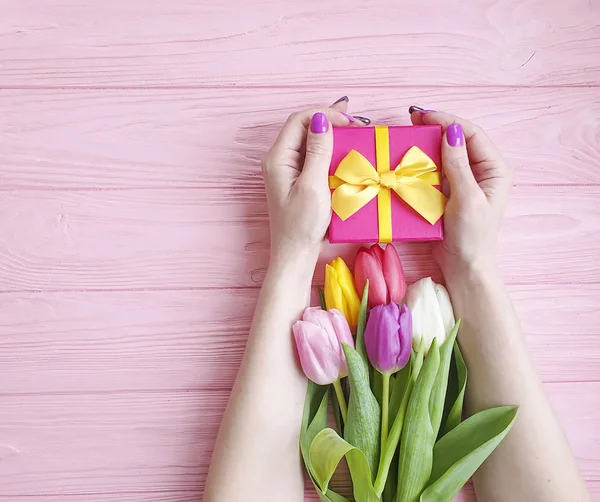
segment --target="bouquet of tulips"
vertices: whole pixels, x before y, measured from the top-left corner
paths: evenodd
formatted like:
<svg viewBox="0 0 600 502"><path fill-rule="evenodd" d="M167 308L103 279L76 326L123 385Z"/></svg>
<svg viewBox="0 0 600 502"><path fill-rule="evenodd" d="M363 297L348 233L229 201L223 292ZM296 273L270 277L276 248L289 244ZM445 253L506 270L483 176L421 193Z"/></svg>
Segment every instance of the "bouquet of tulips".
<svg viewBox="0 0 600 502"><path fill-rule="evenodd" d="M341 460L345 457L352 482L354 499L359 502L449 502L508 433L516 417L517 407L508 406L489 409L462 420L467 370L456 340L461 320L456 323L447 290L427 277L407 287L399 256L392 245L382 248L377 244L369 248L361 248L356 256L353 274L341 257L326 266L324 291L320 291L322 307L308 308L293 329L302 368L309 380L303 414L300 447L306 469L322 501L341 502L349 500L329 488L329 483ZM328 427L329 388L336 428ZM356 288L363 293L361 301Z"/></svg>

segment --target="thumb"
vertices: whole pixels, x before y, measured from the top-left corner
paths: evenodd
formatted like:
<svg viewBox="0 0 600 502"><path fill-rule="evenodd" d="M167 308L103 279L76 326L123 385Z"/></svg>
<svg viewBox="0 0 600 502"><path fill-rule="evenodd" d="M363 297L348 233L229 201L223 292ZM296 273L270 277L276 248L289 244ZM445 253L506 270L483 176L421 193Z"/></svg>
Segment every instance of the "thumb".
<svg viewBox="0 0 600 502"><path fill-rule="evenodd" d="M453 123L448 126L444 135L442 147L442 161L445 175L449 181L451 194L457 195L458 198L479 188L471 169L462 128L461 124Z"/></svg>
<svg viewBox="0 0 600 502"><path fill-rule="evenodd" d="M322 184L327 186L328 174L333 151L333 135L328 118L323 112L317 112L312 117L307 135L305 160L301 176L305 182L318 186Z"/></svg>

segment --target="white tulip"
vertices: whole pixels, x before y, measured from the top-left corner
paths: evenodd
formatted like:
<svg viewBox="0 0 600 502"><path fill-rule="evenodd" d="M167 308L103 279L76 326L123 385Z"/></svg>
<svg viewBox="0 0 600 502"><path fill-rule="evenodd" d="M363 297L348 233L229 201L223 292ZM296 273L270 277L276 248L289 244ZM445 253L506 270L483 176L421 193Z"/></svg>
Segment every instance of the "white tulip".
<svg viewBox="0 0 600 502"><path fill-rule="evenodd" d="M439 284L435 284L436 295L440 309L441 314L444 326L446 337L453 328L455 324L455 319L453 309L447 289L443 285Z"/></svg>
<svg viewBox="0 0 600 502"><path fill-rule="evenodd" d="M443 343L454 324L454 315L447 290L442 286L434 283L432 279L428 277L420 280L407 288L405 301L412 313L413 329L413 348L417 351L422 339L426 354L434 339L437 339L439 344Z"/></svg>

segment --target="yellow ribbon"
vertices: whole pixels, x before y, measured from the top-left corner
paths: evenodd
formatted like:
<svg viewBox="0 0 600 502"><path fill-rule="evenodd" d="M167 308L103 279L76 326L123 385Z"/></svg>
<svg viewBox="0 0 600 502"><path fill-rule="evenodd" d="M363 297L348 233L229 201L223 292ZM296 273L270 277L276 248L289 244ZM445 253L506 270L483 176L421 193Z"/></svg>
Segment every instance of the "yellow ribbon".
<svg viewBox="0 0 600 502"><path fill-rule="evenodd" d="M332 210L344 221L358 211L374 198L378 198L379 242L392 242L392 237L391 191L393 191L432 225L443 215L447 198L433 185L441 185L441 177L433 160L419 148L414 146L409 149L395 170L390 170L389 142L388 127L378 125L375 129L376 155L377 169L359 152L352 150L342 159L335 172L329 179L330 188L334 190L332 197Z"/></svg>

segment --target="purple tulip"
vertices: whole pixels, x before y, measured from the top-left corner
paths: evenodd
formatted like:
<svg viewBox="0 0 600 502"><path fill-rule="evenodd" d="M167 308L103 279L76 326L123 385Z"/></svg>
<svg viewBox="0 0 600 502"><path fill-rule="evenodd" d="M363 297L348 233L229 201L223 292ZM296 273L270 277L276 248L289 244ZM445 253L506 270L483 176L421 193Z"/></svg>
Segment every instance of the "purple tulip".
<svg viewBox="0 0 600 502"><path fill-rule="evenodd" d="M307 308L301 319L292 326L302 368L306 376L317 384L324 385L333 383L347 375L347 365L341 342L354 347L354 343L347 320L342 313L335 309L325 311L318 307Z"/></svg>
<svg viewBox="0 0 600 502"><path fill-rule="evenodd" d="M408 362L411 354L412 336L412 316L408 307L404 305L400 308L394 303L387 305L380 305L375 307L370 311L364 335L364 341L368 357L371 363L380 373L389 374L401 370Z"/></svg>

